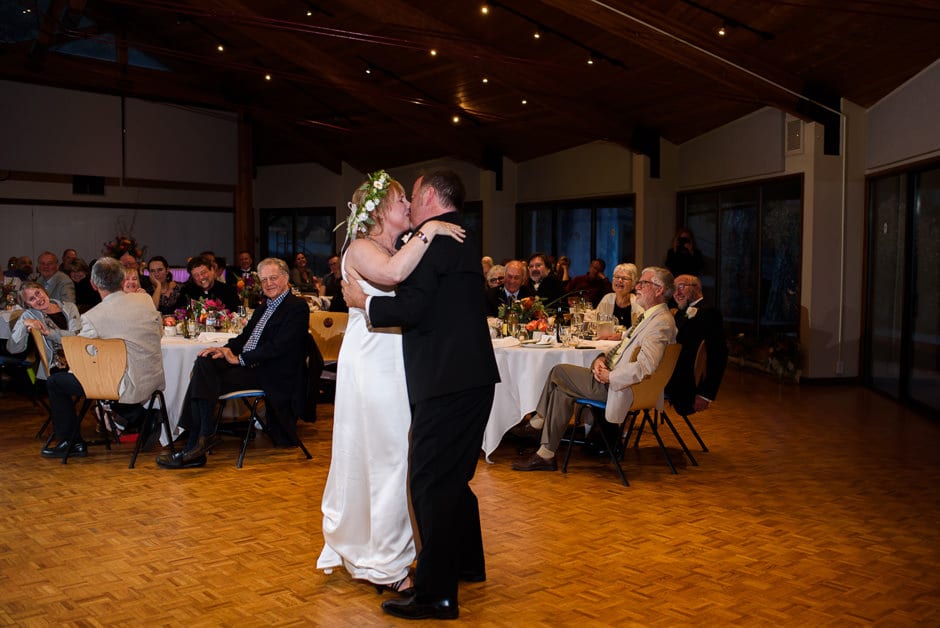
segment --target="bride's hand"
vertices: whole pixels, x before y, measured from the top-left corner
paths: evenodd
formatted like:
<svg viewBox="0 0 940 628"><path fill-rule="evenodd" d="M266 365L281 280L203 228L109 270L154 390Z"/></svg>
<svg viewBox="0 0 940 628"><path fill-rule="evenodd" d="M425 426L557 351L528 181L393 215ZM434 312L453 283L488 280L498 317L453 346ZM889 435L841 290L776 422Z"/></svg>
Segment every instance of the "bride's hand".
<svg viewBox="0 0 940 628"><path fill-rule="evenodd" d="M467 232L459 225L448 222L433 220L423 224L420 229L428 238L433 239L436 235L441 234L446 235L451 237L459 242L463 242Z"/></svg>

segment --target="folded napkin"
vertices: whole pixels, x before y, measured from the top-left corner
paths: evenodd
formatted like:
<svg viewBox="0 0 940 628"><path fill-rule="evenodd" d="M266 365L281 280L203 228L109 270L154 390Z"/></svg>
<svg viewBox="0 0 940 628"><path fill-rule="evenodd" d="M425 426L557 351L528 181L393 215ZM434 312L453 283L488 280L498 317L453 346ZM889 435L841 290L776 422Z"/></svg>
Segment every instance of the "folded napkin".
<svg viewBox="0 0 940 628"><path fill-rule="evenodd" d="M494 348L505 348L514 347L520 345L520 341L513 337L505 337L499 338L492 339L492 343Z"/></svg>

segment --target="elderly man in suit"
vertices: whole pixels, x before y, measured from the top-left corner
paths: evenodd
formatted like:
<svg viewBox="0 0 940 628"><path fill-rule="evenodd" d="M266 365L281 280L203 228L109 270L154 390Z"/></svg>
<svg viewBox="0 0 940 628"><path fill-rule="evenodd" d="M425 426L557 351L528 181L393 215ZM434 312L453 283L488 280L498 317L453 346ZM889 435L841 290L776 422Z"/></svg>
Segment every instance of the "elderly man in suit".
<svg viewBox="0 0 940 628"><path fill-rule="evenodd" d="M292 294L289 285L289 269L284 261L276 258L266 258L259 263L258 272L266 302L257 308L242 333L222 347L207 348L200 352L194 365L192 377L184 399L180 425L190 431L186 446L180 451L159 456L156 463L163 468L191 468L205 465L208 441L215 429L213 409L220 394L242 389L261 389L265 391L268 415L267 427L269 435L276 446L297 445L296 419L304 414L305 390L305 360L307 356L309 310L305 300Z"/></svg>
<svg viewBox="0 0 940 628"><path fill-rule="evenodd" d="M606 402L606 420L612 423L622 423L633 399L631 386L641 381L657 368L663 356L667 345L675 343L677 331L674 319L666 304L673 291L673 277L667 269L656 267L643 269L641 279L636 283L637 301L645 310L635 326L628 330L621 341L608 352L597 357L590 368L561 364L553 367L544 387L533 418L528 423L533 428L541 428L541 446L534 454L513 464L513 469L519 471L553 471L557 469L555 455L572 413L575 399L588 398ZM636 360L630 359L636 352Z"/></svg>
<svg viewBox="0 0 940 628"><path fill-rule="evenodd" d="M486 316L498 316L499 306L507 305L519 299L534 296L532 288L526 283L527 269L525 262L514 260L505 264L505 279L503 285L487 288L485 292Z"/></svg>
<svg viewBox="0 0 940 628"><path fill-rule="evenodd" d="M43 286L50 299L54 299L65 302L76 303L75 284L68 275L60 271L58 265L58 259L54 253L46 251L37 258L38 273L37 282Z"/></svg>
<svg viewBox="0 0 940 628"><path fill-rule="evenodd" d="M683 416L705 410L716 397L727 364L728 352L724 334L723 321L720 311L704 302L700 280L694 275L680 275L676 280L674 298L679 307L675 317L678 330L677 341L683 346L672 376L665 389L674 408ZM700 345L704 340L706 353L706 367L705 376L701 382L696 382L694 370L697 353Z"/></svg>
<svg viewBox="0 0 940 628"><path fill-rule="evenodd" d="M435 238L414 272L397 287L395 297L366 297L357 282L342 282L348 306L364 309L374 327L402 327L405 375L412 412L409 476L411 500L421 547L415 572L413 597L386 601L381 605L388 614L409 619L456 619L459 614L457 599L458 581L480 582L486 579L478 501L469 485L475 471L499 373L485 320L480 288L481 269L472 244L447 238ZM414 184L410 220L418 228L429 219L459 222L457 211L463 204L464 186L457 173L440 169L421 176Z"/></svg>
<svg viewBox="0 0 940 628"><path fill-rule="evenodd" d="M123 293L124 269L118 260L106 256L97 261L91 270L91 282L102 298L102 302L89 310L81 317L82 325L79 336L90 338L118 338L124 340L127 353L127 368L120 385L119 412L126 416L130 413L124 404L138 406L149 399L153 392L165 386L161 348L162 327L161 318L148 295L141 293ZM55 447L48 446L42 450L42 456L58 458L87 455L86 446L82 439L73 396L84 394L81 384L70 372L62 371L50 375L47 384L55 435L61 440Z"/></svg>

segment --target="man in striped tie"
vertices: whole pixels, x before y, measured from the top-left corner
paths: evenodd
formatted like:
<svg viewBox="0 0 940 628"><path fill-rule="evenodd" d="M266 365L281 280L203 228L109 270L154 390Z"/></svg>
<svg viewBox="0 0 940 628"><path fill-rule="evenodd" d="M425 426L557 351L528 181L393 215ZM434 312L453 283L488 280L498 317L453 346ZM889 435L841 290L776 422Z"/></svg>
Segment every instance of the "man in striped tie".
<svg viewBox="0 0 940 628"><path fill-rule="evenodd" d="M667 345L675 343L677 331L674 319L666 304L673 292L673 275L665 268L649 267L644 269L636 285L637 301L644 309L644 315L625 334L621 342L606 353L598 355L589 368L566 364L560 364L553 367L542 391L535 415L529 422L530 426L541 431L541 447L528 458L517 460L512 469L519 471L553 471L557 469L555 455L572 413L575 399L588 398L606 402L606 420L613 423L622 423L632 402L632 386L651 374L659 365Z"/></svg>

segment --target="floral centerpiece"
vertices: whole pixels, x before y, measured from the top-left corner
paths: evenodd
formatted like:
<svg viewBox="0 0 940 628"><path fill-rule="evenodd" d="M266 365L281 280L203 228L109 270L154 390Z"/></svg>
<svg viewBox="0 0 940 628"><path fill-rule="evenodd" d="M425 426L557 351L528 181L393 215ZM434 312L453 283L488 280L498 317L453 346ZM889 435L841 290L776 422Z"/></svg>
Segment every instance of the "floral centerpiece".
<svg viewBox="0 0 940 628"><path fill-rule="evenodd" d="M244 304L246 308L253 308L260 303L262 294L260 278L256 272L252 272L244 277L239 279L236 284L239 300Z"/></svg>
<svg viewBox="0 0 940 628"><path fill-rule="evenodd" d="M108 256L118 259L127 252L137 259L141 259L146 251L146 246L141 246L133 236L125 235L119 235L110 241L103 244L102 253Z"/></svg>
<svg viewBox="0 0 940 628"><path fill-rule="evenodd" d="M790 335L780 334L771 340L768 349L767 370L782 379L790 378L799 383L802 371L802 352L799 339Z"/></svg>
<svg viewBox="0 0 940 628"><path fill-rule="evenodd" d="M3 278L2 282L0 282L0 308L12 308L16 300L17 284L13 278Z"/></svg>
<svg viewBox="0 0 940 628"><path fill-rule="evenodd" d="M233 314L225 308L222 301L214 299L199 298L191 301L192 310L196 320L197 326L197 331L205 331L207 326L207 321L211 319L215 320L214 327L227 330L231 329L233 321ZM177 308L174 312L174 317L181 322L185 322L187 317L188 309Z"/></svg>
<svg viewBox="0 0 940 628"><path fill-rule="evenodd" d="M498 312L498 317L504 320L514 316L517 322L524 325L527 331L546 331L548 327L547 315L540 297L527 297L525 298L516 300L507 306L505 304L500 306Z"/></svg>

